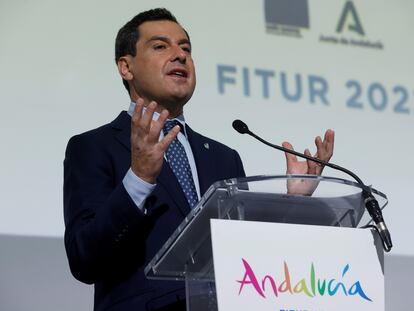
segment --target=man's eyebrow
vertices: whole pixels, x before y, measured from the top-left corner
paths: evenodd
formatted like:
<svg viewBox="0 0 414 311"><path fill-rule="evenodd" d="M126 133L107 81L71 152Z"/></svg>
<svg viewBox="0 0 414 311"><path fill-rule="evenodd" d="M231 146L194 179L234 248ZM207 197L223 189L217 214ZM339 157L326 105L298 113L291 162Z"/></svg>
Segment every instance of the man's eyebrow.
<svg viewBox="0 0 414 311"><path fill-rule="evenodd" d="M172 42L171 41L171 39L167 37L158 35L156 35L147 40L147 43L149 43L153 41L162 41L168 43ZM191 43L189 39L185 38L181 39L178 42L179 45L184 44L189 44L191 47Z"/></svg>
<svg viewBox="0 0 414 311"><path fill-rule="evenodd" d="M147 40L147 43L150 43L152 41L157 41L170 42L170 39L168 37L156 35L157 36L153 36Z"/></svg>
<svg viewBox="0 0 414 311"><path fill-rule="evenodd" d="M185 38L184 38L180 40L179 39L178 44L189 44L191 47L191 43L189 39Z"/></svg>

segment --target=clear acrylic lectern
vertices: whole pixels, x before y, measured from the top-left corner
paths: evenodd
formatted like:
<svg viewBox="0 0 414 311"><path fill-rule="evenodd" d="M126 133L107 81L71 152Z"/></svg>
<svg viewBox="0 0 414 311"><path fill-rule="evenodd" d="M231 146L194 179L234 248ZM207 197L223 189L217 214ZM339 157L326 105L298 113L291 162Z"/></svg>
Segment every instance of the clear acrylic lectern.
<svg viewBox="0 0 414 311"><path fill-rule="evenodd" d="M366 214L362 196L362 188L358 183L338 178L309 175L286 175L282 176L259 176L226 180L214 183L208 190L197 205L184 220L146 267L145 272L148 278L171 280L184 280L186 284L187 310L208 311L217 310L216 296L214 282L214 270L210 229L210 219L214 218L247 221L255 221L349 227L362 227L370 222L370 217ZM372 188L373 193L382 208L387 204L387 199L384 194ZM291 189L297 189L297 194L292 193Z"/></svg>

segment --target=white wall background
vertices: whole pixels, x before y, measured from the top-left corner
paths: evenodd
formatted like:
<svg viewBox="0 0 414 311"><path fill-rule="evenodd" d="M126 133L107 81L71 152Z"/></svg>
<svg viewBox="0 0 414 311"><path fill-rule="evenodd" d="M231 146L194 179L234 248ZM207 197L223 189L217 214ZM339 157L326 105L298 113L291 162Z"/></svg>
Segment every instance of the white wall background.
<svg viewBox="0 0 414 311"><path fill-rule="evenodd" d="M1 0L0 5L0 80L1 126L0 139L2 147L0 167L0 233L51 236L61 236L63 231L62 208L62 163L67 140L73 135L111 121L119 112L128 107L128 98L123 88L114 63L114 39L119 28L138 12L152 7L165 6L171 9L190 33L193 44L199 83L194 96L185 109L187 120L192 127L235 148L241 153L248 175L284 173L284 156L232 131L230 124L233 119L242 118L256 131L275 143L288 139L300 150L313 146L313 138L328 128L336 129L336 148L333 161L357 171L362 179L387 194L391 202L385 213L395 242L395 253L414 254L414 247L407 235L414 212L409 203L413 184L411 177L414 172L410 153L414 151L412 132L414 128L414 91L413 68L414 41L410 31L414 26L411 15L414 3L406 0L357 2L356 8L368 40L383 42L384 50L321 43L318 39L321 34L334 35L344 1L311 0L309 5L310 30L303 30L301 39L265 33L264 1L121 1L15 1ZM319 103L309 104L307 75L322 76L329 84L329 106ZM303 80L303 95L297 103L288 102L280 93L280 72L286 72L290 89L294 90L294 75L298 72ZM387 89L389 103L384 111L374 111L367 101L367 86L377 81ZM235 85L226 85L224 95L218 92L217 64L233 65L237 69ZM346 107L346 102L356 90L344 87L349 79L358 80L364 92L359 99L365 107L359 110ZM392 109L399 96L391 92L395 85L405 86L409 96L406 106L411 111L407 114L394 113ZM269 99L263 98L260 78L253 73L257 68L275 71L275 78L269 80ZM242 67L250 69L251 97L243 96ZM343 32L343 37L357 37L353 32ZM337 173L326 170L325 174L333 176Z"/></svg>

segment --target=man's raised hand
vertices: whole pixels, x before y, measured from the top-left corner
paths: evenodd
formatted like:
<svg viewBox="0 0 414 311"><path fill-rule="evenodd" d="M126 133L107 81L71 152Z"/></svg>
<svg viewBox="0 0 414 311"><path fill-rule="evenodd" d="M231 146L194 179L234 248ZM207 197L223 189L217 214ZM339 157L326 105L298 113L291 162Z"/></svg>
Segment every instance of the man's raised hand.
<svg viewBox="0 0 414 311"><path fill-rule="evenodd" d="M157 108L157 103L153 101L147 106L143 114L144 100L140 97L136 103L135 109L131 121L131 168L134 173L143 180L149 183L154 184L161 171L165 152L170 144L180 132L180 128L178 125L171 129L168 134L164 136L162 140L159 140L160 134L169 114L167 110L162 111L158 120L153 120L153 116L154 112Z"/></svg>

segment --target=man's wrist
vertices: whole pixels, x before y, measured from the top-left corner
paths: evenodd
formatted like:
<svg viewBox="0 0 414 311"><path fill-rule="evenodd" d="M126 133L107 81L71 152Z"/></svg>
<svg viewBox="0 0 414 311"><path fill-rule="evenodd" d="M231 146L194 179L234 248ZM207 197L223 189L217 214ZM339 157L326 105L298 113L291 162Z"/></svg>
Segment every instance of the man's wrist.
<svg viewBox="0 0 414 311"><path fill-rule="evenodd" d="M152 176L150 176L143 174L137 170L135 169L131 166L130 170L132 174L134 174L135 177L144 182L150 185L155 185L156 183L156 177Z"/></svg>
<svg viewBox="0 0 414 311"><path fill-rule="evenodd" d="M143 212L143 208L145 200L150 194L154 189L156 185L155 183L150 183L136 175L131 168L127 172L123 180L123 184L127 192L138 208Z"/></svg>

